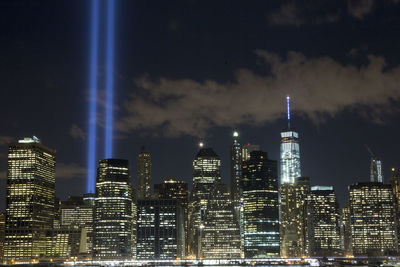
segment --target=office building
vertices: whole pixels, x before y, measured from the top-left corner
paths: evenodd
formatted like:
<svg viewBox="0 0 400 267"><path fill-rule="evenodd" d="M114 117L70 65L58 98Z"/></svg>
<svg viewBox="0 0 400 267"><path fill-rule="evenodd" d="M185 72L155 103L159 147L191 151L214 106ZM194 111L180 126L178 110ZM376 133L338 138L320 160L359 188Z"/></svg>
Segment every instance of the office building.
<svg viewBox="0 0 400 267"><path fill-rule="evenodd" d="M234 258L242 258L241 248L240 231L238 221L235 217L234 207L227 189L227 185L220 183L215 183L210 195L200 228L201 233L201 258L206 259L212 259L217 258L221 259Z"/></svg>
<svg viewBox="0 0 400 267"><path fill-rule="evenodd" d="M69 196L66 201L62 201L60 205L61 221L61 227L66 228L78 228L83 230L86 235L84 239L81 243L80 250L79 252L81 256L86 255L89 259L92 254L93 248L93 218L94 202L92 199L94 198L94 194L86 194L83 196Z"/></svg>
<svg viewBox="0 0 400 267"><path fill-rule="evenodd" d="M243 175L241 187L242 187L243 209L244 241L244 253L246 258L269 257L278 257L280 253L279 220L278 178L277 161L268 159L267 153L260 151L253 151L250 155L250 160L243 162Z"/></svg>
<svg viewBox="0 0 400 267"><path fill-rule="evenodd" d="M6 195L7 200L4 256L7 261L15 261L39 259L45 257L46 247L46 230L53 228L55 195L55 151L41 144L39 139L35 136L31 138L26 138L9 144L8 157L8 171Z"/></svg>
<svg viewBox="0 0 400 267"><path fill-rule="evenodd" d="M242 162L246 161L250 159L250 153L253 151L260 151L260 146L255 144L252 144L248 143L247 145L243 145L242 148Z"/></svg>
<svg viewBox="0 0 400 267"><path fill-rule="evenodd" d="M146 151L144 147L142 147L140 152L138 155L138 160L137 164L138 172L137 177L138 175L138 192L137 190L138 196L137 194L138 199L142 199L151 198L152 196L152 163L151 156L150 152Z"/></svg>
<svg viewBox="0 0 400 267"><path fill-rule="evenodd" d="M200 227L202 224L204 214L207 207L208 200L210 196L210 193L214 186L214 183L220 182L221 178L220 171L221 161L219 157L212 148L204 148L200 145L200 149L193 161L193 188L190 199L189 206L189 227L188 244L189 256L199 258L201 257L201 242Z"/></svg>
<svg viewBox="0 0 400 267"><path fill-rule="evenodd" d="M342 255L340 233L340 220L339 207L333 187L329 186L313 186L307 198L307 216L309 231L307 241L309 244L309 252L311 256L338 256Z"/></svg>
<svg viewBox="0 0 400 267"><path fill-rule="evenodd" d="M301 177L296 179L294 184L285 184L281 185L280 190L281 207L280 208L280 243L281 257L297 257L308 256L310 255L308 239L309 229L307 219L307 208L306 201L310 191L310 179L307 177Z"/></svg>
<svg viewBox="0 0 400 267"><path fill-rule="evenodd" d="M349 257L353 256L352 248L351 244L352 242L351 238L350 209L348 201L344 207L343 207L341 215L341 239L343 252L343 256Z"/></svg>
<svg viewBox="0 0 400 267"><path fill-rule="evenodd" d="M86 234L83 228L73 227L63 227L55 229L46 230L46 258L54 260L73 260L78 258L80 250L81 241L86 238Z"/></svg>
<svg viewBox="0 0 400 267"><path fill-rule="evenodd" d="M120 159L105 159L99 161L99 164L96 183L96 193L94 209L94 236L93 255L95 259L131 259L132 255L132 224L133 220L132 215L132 188L130 184L130 179L128 165L128 161Z"/></svg>
<svg viewBox="0 0 400 267"><path fill-rule="evenodd" d="M350 186L349 193L350 222L351 232L351 240L352 252L354 256L378 256L397 255L398 248L397 231L397 223L394 198L391 184L387 184L370 182L368 183L364 182L355 184Z"/></svg>
<svg viewBox="0 0 400 267"><path fill-rule="evenodd" d="M287 113L288 127L281 132L280 153L280 170L281 184L294 184L296 179L301 176L300 159L299 136L295 129L291 127L290 112L290 98L291 97L287 96Z"/></svg>
<svg viewBox="0 0 400 267"><path fill-rule="evenodd" d="M185 256L185 240L183 210L177 199L150 199L142 200L138 199L137 204L137 259L183 259Z"/></svg>

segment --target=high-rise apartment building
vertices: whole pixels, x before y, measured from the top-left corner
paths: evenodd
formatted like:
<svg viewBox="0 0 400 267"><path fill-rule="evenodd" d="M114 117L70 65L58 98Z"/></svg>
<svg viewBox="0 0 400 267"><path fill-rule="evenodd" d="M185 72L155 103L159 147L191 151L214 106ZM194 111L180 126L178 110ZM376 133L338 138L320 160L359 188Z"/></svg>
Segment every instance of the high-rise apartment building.
<svg viewBox="0 0 400 267"><path fill-rule="evenodd" d="M352 251L354 256L374 256L397 255L398 247L397 226L395 204L392 188L392 186L388 184L368 182L354 184L350 186L349 195L350 222L351 232L351 243Z"/></svg>
<svg viewBox="0 0 400 267"><path fill-rule="evenodd" d="M290 98L291 97L287 96L287 113L288 127L281 132L280 155L280 174L281 184L294 184L296 179L301 176L300 159L299 136L295 129L291 127L290 120Z"/></svg>
<svg viewBox="0 0 400 267"><path fill-rule="evenodd" d="M340 220L339 207L336 196L332 186L313 186L306 200L307 202L307 217L308 223L307 223L309 230L307 241L309 251L311 256L338 256L342 255L340 233Z"/></svg>
<svg viewBox="0 0 400 267"><path fill-rule="evenodd" d="M253 151L250 155L250 160L243 162L243 176L241 186L242 187L244 236L244 253L246 258L267 257L278 257L280 253L279 220L279 206L277 161L268 159L267 153L260 151Z"/></svg>
<svg viewBox="0 0 400 267"><path fill-rule="evenodd" d="M183 209L178 200L174 199L151 199L141 200L139 199L137 203L137 259L181 259L185 257L185 241Z"/></svg>
<svg viewBox="0 0 400 267"><path fill-rule="evenodd" d="M215 183L208 201L207 205L200 228L201 233L201 258L207 259L220 258L218 259L239 258L242 256L241 249L240 230L238 221L235 217L235 213L234 206L230 198L226 185L221 183Z"/></svg>
<svg viewBox="0 0 400 267"><path fill-rule="evenodd" d="M281 201L280 212L280 248L282 257L294 257L309 256L310 254L308 240L309 230L307 218L307 208L306 201L310 191L310 179L307 177L300 177L296 179L294 184L283 184L280 188L280 197Z"/></svg>
<svg viewBox="0 0 400 267"><path fill-rule="evenodd" d="M231 174L230 178L231 186L231 197L232 201L239 203L240 199L240 183L242 175L242 146L239 141L239 136L238 132L235 131L233 134L233 142L231 146L230 155L230 162Z"/></svg>
<svg viewBox="0 0 400 267"><path fill-rule="evenodd" d="M138 189L137 191L138 195L138 199L142 199L151 198L152 196L152 163L151 156L150 152L146 151L144 147L142 147L140 152L138 155L138 160L137 164L138 172L137 177L138 175Z"/></svg>
<svg viewBox="0 0 400 267"><path fill-rule="evenodd" d="M26 138L9 144L8 157L8 171L6 195L7 200L4 256L7 261L31 260L44 257L46 250L46 230L53 228L55 193L55 151L41 144L39 139L35 136L31 138Z"/></svg>
<svg viewBox="0 0 400 267"><path fill-rule="evenodd" d="M219 157L212 148L204 148L202 146L193 161L193 188L190 199L189 206L189 229L188 242L190 256L200 258L201 254L201 240L200 227L203 223L203 217L207 207L208 200L210 196L210 193L216 182L220 182L221 178L220 171L221 161Z"/></svg>
<svg viewBox="0 0 400 267"><path fill-rule="evenodd" d="M132 188L130 184L130 179L128 165L128 161L120 159L105 159L99 161L99 164L96 183L96 193L94 209L94 236L93 255L95 259L130 259L132 256L132 224L133 220L132 215Z"/></svg>

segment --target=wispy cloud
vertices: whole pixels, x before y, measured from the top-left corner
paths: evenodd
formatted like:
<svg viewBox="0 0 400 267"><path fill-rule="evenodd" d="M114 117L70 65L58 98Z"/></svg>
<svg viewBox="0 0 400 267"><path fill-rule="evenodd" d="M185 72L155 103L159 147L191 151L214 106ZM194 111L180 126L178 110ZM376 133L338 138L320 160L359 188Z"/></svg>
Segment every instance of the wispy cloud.
<svg viewBox="0 0 400 267"><path fill-rule="evenodd" d="M74 138L74 139L85 140L85 136L86 136L84 132L78 125L74 124L72 124L69 131L70 136Z"/></svg>
<svg viewBox="0 0 400 267"><path fill-rule="evenodd" d="M197 136L204 136L209 128L216 126L233 126L241 124L249 124L258 125L273 121L282 116L285 94L290 93L293 98L293 107L297 113L316 122L320 122L330 116L334 116L345 109L351 109L355 112L359 112L363 109L368 108L368 114L376 120L378 115L392 112L389 105L393 101L398 101L400 97L400 68L385 69L385 58L372 55L368 55L368 64L360 66L342 64L330 57L321 57L309 58L298 52L288 52L285 58L273 53L262 50L256 50L257 56L263 60L270 73L266 75L261 75L247 69L240 69L235 72L233 80L223 83L212 80L205 80L201 82L190 79L171 80L163 77L156 79L146 76L140 78L135 81L137 86L145 92L132 92L130 98L125 104L125 115L117 124L119 130L125 133L139 129L158 131L167 136L178 136L183 134Z"/></svg>
<svg viewBox="0 0 400 267"><path fill-rule="evenodd" d="M373 11L375 4L375 0L348 0L347 2L348 4L347 8L349 15L350 15L360 20L364 19L364 17Z"/></svg>

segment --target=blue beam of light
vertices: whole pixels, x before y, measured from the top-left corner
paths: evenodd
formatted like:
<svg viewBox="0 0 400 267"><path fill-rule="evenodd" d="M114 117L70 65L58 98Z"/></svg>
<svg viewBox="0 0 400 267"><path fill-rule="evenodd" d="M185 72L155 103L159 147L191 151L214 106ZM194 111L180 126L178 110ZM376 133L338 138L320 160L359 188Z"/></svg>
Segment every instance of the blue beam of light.
<svg viewBox="0 0 400 267"><path fill-rule="evenodd" d="M106 111L105 134L105 158L112 158L113 140L113 93L114 81L113 77L114 63L114 26L115 0L107 0L107 23L106 28L107 32L106 37Z"/></svg>
<svg viewBox="0 0 400 267"><path fill-rule="evenodd" d="M99 0L92 0L91 3L90 42L90 61L89 94L89 110L88 133L88 142L87 175L87 193L94 193L95 189L95 177L96 155L96 138L97 94L97 68L98 52L99 18Z"/></svg>
<svg viewBox="0 0 400 267"><path fill-rule="evenodd" d="M288 128L290 128L290 97L288 94L286 98L287 106L287 116L288 124Z"/></svg>

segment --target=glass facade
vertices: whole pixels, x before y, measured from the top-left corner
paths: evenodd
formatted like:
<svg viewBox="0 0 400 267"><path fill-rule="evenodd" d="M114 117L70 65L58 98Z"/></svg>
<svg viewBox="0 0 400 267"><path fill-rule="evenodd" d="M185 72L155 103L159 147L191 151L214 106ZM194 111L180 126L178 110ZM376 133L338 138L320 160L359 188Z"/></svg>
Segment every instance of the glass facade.
<svg viewBox="0 0 400 267"><path fill-rule="evenodd" d="M132 224L133 220L132 215L132 188L130 184L130 179L128 165L128 161L120 159L105 159L99 161L98 171L96 185L96 192L94 212L94 236L93 255L95 259L130 259L132 256Z"/></svg>
<svg viewBox="0 0 400 267"><path fill-rule="evenodd" d="M150 152L145 151L145 147L142 147L140 152L138 156L138 161L137 165L138 169L138 199L152 198L152 165L151 156Z"/></svg>
<svg viewBox="0 0 400 267"><path fill-rule="evenodd" d="M266 152L258 151L254 151L250 153L250 159L243 163L242 193L243 203L244 246L244 255L246 258L267 257L278 257L280 253L279 222L278 182L277 166L277 162L273 160L269 160Z"/></svg>
<svg viewBox="0 0 400 267"><path fill-rule="evenodd" d="M37 259L45 256L46 248L46 231L52 228L55 215L54 202L55 204L55 152L49 148L41 144L39 139L35 137L22 139L17 143L10 143L8 153L8 171L6 195L7 200L6 213L5 246L4 254L5 260L27 260Z"/></svg>
<svg viewBox="0 0 400 267"><path fill-rule="evenodd" d="M240 143L239 142L239 137L237 132L234 132L233 137L233 143L231 146L230 154L231 162L231 167L230 165L231 171L231 197L232 201L237 202L241 201L240 200L240 183L242 175L242 147Z"/></svg>
<svg viewBox="0 0 400 267"><path fill-rule="evenodd" d="M299 137L297 132L292 129L289 129L281 132L280 155L280 174L281 184L295 184L295 179L301 176L300 160Z"/></svg>
<svg viewBox="0 0 400 267"><path fill-rule="evenodd" d="M185 257L185 240L183 210L177 199L150 199L148 200L138 200L137 207L137 259L181 259Z"/></svg>

